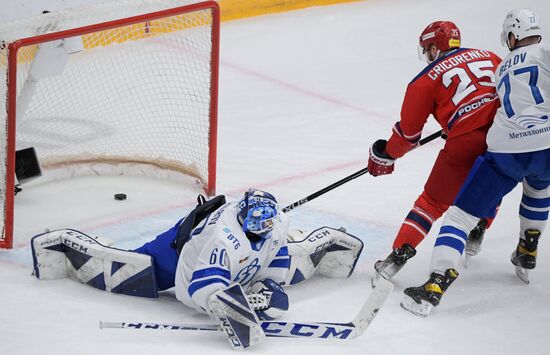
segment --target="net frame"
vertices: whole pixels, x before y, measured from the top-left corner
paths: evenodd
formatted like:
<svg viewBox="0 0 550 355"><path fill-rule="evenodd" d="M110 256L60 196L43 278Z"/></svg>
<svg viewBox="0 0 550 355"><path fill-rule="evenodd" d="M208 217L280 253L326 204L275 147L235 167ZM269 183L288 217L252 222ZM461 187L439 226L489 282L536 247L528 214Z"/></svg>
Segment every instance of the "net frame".
<svg viewBox="0 0 550 355"><path fill-rule="evenodd" d="M15 175L16 129L17 109L17 82L18 52L21 48L76 36L80 36L96 32L110 30L115 28L157 20L176 15L181 15L203 10L210 10L212 18L211 31L211 43L210 104L208 162L208 179L204 182L205 190L208 195L214 195L216 187L217 122L218 102L220 28L220 8L216 1L204 1L175 7L163 10L107 21L19 39L7 43L8 59L7 67L6 138L5 146L6 152L6 172L5 177L0 177L5 179L4 204L4 222L3 229L0 235L0 248L13 248L13 230ZM63 162L64 163L90 163L85 158L81 161ZM62 162L51 162L52 167ZM186 173L193 175L191 171Z"/></svg>

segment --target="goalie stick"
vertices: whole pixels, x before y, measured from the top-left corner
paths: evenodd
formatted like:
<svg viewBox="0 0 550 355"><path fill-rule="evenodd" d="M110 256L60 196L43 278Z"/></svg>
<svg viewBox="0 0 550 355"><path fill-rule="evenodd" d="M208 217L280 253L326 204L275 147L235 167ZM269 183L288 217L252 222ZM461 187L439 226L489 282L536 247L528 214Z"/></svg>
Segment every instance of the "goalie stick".
<svg viewBox="0 0 550 355"><path fill-rule="evenodd" d="M364 168L330 185L312 194L289 205L281 210L285 213L310 201L336 188L367 173L368 173L368 168ZM420 140L417 144L413 149L423 145L439 137L444 136L444 131L440 130Z"/></svg>
<svg viewBox="0 0 550 355"><path fill-rule="evenodd" d="M260 322L265 335L269 337L306 338L331 339L353 339L362 335L374 319L392 291L394 286L389 280L381 279L372 292L359 312L352 321L346 323L328 322L319 322L315 323L305 322L265 321ZM106 322L100 321L99 325L101 329L141 329L164 330L187 330L210 331L222 331L220 326L212 324L182 324L131 322Z"/></svg>

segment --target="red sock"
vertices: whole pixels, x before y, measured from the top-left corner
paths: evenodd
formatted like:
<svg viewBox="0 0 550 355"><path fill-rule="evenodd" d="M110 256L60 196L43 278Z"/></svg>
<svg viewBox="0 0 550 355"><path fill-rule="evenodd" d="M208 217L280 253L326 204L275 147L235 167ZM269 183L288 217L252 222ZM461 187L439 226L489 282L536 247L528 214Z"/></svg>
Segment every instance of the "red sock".
<svg viewBox="0 0 550 355"><path fill-rule="evenodd" d="M443 205L437 202L424 191L420 197L417 200L407 216L406 217L399 231L393 244L393 249L400 248L405 244L408 244L415 248L426 236L429 232L433 223L447 210L449 206Z"/></svg>

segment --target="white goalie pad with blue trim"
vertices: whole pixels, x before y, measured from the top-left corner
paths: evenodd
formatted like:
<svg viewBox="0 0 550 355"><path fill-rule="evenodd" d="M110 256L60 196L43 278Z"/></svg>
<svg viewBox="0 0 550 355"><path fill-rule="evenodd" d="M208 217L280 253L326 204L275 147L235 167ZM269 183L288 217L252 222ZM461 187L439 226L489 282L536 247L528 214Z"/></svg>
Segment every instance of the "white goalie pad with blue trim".
<svg viewBox="0 0 550 355"><path fill-rule="evenodd" d="M309 233L299 230L292 230L287 233L287 244L291 261L285 284L288 285L294 285L302 282L310 278L317 272L324 276L332 278L346 278L352 275L364 245L363 242L358 238L346 232L344 228L336 229L324 226Z"/></svg>
<svg viewBox="0 0 550 355"><path fill-rule="evenodd" d="M78 231L70 229L62 229L41 234L31 238L31 246L33 258L34 275L39 279L58 279L68 277L72 279L99 289L121 294L141 297L158 298L158 292L153 261L151 256L105 246L92 237Z"/></svg>

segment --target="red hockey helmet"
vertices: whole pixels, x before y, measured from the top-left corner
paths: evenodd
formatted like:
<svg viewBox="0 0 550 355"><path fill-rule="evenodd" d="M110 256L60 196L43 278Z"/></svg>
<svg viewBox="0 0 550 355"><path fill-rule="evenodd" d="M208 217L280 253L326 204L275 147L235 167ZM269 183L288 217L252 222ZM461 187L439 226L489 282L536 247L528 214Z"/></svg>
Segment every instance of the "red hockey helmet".
<svg viewBox="0 0 550 355"><path fill-rule="evenodd" d="M460 31L454 23L449 21L436 21L427 26L420 35L419 42L419 55L421 59L427 59L426 55L432 43L440 53L454 48L459 48L461 43Z"/></svg>

